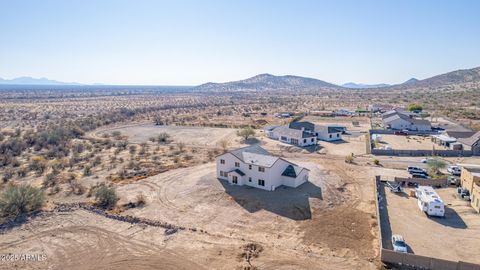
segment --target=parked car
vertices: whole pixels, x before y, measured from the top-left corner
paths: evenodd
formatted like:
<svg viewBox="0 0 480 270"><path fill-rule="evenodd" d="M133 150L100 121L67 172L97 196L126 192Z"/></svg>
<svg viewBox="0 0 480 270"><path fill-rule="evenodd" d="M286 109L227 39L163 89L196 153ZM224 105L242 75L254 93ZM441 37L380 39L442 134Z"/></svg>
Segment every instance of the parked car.
<svg viewBox="0 0 480 270"><path fill-rule="evenodd" d="M407 136L408 134L408 132L404 131L395 131L394 134L395 135Z"/></svg>
<svg viewBox="0 0 480 270"><path fill-rule="evenodd" d="M448 167L447 170L449 173L455 176L460 176L461 172L461 168L460 167L455 165L452 165Z"/></svg>
<svg viewBox="0 0 480 270"><path fill-rule="evenodd" d="M423 173L411 173L412 178L422 178L426 179L431 178L427 175L429 174Z"/></svg>
<svg viewBox="0 0 480 270"><path fill-rule="evenodd" d="M458 178L456 178L453 176L448 176L448 182L451 186L452 185L458 186L460 183L458 182L460 182Z"/></svg>
<svg viewBox="0 0 480 270"><path fill-rule="evenodd" d="M426 163L430 160L432 159L430 158L426 158L421 160L422 163Z"/></svg>
<svg viewBox="0 0 480 270"><path fill-rule="evenodd" d="M410 174L415 173L420 173L427 174L427 171L425 169L417 167L411 166L410 165L407 169L407 170Z"/></svg>
<svg viewBox="0 0 480 270"><path fill-rule="evenodd" d="M402 236L400 235L392 235L392 242L393 250L397 252L407 253L407 246Z"/></svg>

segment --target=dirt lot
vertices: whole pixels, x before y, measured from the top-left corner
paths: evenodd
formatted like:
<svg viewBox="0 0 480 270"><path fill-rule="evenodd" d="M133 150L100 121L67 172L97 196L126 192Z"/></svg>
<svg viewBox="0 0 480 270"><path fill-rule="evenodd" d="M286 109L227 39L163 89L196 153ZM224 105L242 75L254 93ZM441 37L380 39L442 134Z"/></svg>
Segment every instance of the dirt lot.
<svg viewBox="0 0 480 270"><path fill-rule="evenodd" d="M378 147L382 147L389 146L393 149L398 150L434 150L432 149L441 150L447 150L448 148L436 144L432 142L430 137L414 136L405 136L386 134L380 134L381 139L377 146Z"/></svg>
<svg viewBox="0 0 480 270"><path fill-rule="evenodd" d="M170 135L174 143L182 142L189 146L212 147L218 147L219 142L222 140L228 140L232 146L236 146L240 145L238 136L236 134L237 129L225 128L193 127L179 126L156 126L152 124L141 124L137 125L127 126L104 130L97 132L97 136L101 136L104 132L110 134L115 131L119 131L124 136L128 137L129 142L138 143L148 142L151 137L154 137L164 132Z"/></svg>
<svg viewBox="0 0 480 270"><path fill-rule="evenodd" d="M455 197L455 188L443 188L435 190L446 204L446 215L444 218L434 217L429 217L421 211L418 207L416 198L409 197L405 194L400 195L386 191L386 200L390 224L392 233L402 235L409 247L409 252L419 255L429 256L454 261L463 261L475 263L480 263L478 252L480 248L480 216L470 207L469 203Z"/></svg>
<svg viewBox="0 0 480 270"><path fill-rule="evenodd" d="M207 266L211 269L241 269L249 264L242 258L242 248L249 243L259 244L264 248L259 257L252 260L251 264L261 269L376 269L376 258L378 252L372 194L372 179L375 174L394 175L397 171L378 167L345 164L343 160L316 154L293 153L289 159L311 169L310 182L296 189L280 188L273 193L246 187L231 186L215 178L213 163L178 169L117 187L122 203L142 192L147 198L146 207L127 210L123 213L197 229L180 231L172 235L165 235L163 229L113 220L82 210L72 212L47 214L6 232L0 239L0 247L4 252L21 253L27 252L47 254L47 262L6 264L0 266L5 268L92 268L105 269L114 265L123 270L139 265L150 270L161 264L166 269L200 269Z"/></svg>

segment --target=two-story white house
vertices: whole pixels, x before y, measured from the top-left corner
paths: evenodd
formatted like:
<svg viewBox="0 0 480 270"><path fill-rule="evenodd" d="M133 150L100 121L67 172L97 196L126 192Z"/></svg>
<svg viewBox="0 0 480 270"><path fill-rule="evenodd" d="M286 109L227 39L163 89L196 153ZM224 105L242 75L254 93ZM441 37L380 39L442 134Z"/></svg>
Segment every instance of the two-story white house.
<svg viewBox="0 0 480 270"><path fill-rule="evenodd" d="M274 156L260 146L250 146L230 151L216 157L217 178L227 181L231 184L240 186L245 185L271 191L282 185L290 187L296 187L308 181L309 170L305 168L301 167L282 158Z"/></svg>

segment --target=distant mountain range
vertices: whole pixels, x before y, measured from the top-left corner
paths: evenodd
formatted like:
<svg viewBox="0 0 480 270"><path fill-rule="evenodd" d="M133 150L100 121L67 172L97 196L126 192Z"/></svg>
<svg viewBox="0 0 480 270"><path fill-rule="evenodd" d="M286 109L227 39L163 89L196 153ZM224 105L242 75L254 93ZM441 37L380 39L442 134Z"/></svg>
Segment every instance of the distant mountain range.
<svg viewBox="0 0 480 270"><path fill-rule="evenodd" d="M298 91L303 90L330 89L373 89L390 90L422 88L440 88L445 86L461 84L475 84L480 86L480 67L477 68L458 70L421 80L414 78L409 79L403 83L394 85L384 84L363 84L350 82L342 85L337 85L317 79L290 75L278 76L267 74L260 74L250 78L242 80L223 83L216 83L210 82L192 88L195 91L212 91L216 92L247 91L276 90L294 90ZM7 80L0 78L0 85L4 85L8 84L13 85L83 85L83 84L72 82L62 82L45 78L20 77L15 79ZM93 84L97 86L102 84Z"/></svg>
<svg viewBox="0 0 480 270"><path fill-rule="evenodd" d="M347 88L359 89L372 88L378 88L391 86L388 84L365 84L349 82L342 85L340 86Z"/></svg>
<svg viewBox="0 0 480 270"><path fill-rule="evenodd" d="M409 79L403 83L394 85L384 84L361 84L352 82L341 85L337 85L316 79L289 75L281 76L276 76L269 74L261 74L247 79L223 83L206 83L193 88L197 91L214 91L218 92L227 91L240 91L263 90L289 90L336 89L380 89L386 91L396 89L409 89L431 87L440 87L457 84L476 83L480 84L480 67L475 68L459 70L439 75L429 78L421 80L414 78Z"/></svg>
<svg viewBox="0 0 480 270"><path fill-rule="evenodd" d="M57 80L52 80L45 78L41 78L23 77L19 77L9 80L8 80L0 78L0 84L23 85L82 85L79 83L71 82L71 83L56 81Z"/></svg>

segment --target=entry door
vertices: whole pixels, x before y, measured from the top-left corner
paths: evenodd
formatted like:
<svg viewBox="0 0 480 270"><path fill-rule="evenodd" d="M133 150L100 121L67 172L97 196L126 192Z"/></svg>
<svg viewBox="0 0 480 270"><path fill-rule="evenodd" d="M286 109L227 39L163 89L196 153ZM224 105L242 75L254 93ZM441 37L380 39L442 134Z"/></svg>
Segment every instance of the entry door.
<svg viewBox="0 0 480 270"><path fill-rule="evenodd" d="M232 176L232 183L234 184L238 184L238 177L236 176Z"/></svg>

